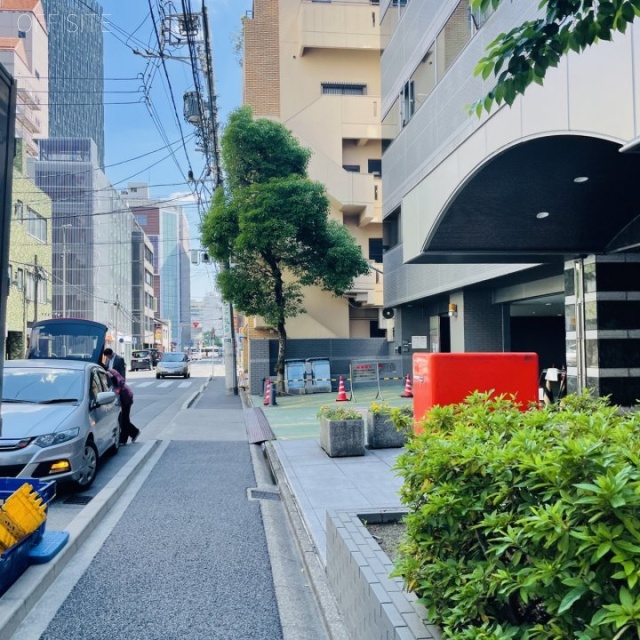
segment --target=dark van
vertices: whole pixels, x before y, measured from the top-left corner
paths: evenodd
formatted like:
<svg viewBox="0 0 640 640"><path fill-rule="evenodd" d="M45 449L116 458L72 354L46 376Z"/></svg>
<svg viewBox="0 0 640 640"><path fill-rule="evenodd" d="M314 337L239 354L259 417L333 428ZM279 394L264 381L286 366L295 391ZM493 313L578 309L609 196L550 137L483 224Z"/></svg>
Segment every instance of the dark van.
<svg viewBox="0 0 640 640"><path fill-rule="evenodd" d="M130 369L131 371L144 370L151 370L153 366L153 360L151 350L146 349L142 350L132 351L131 358L131 364Z"/></svg>

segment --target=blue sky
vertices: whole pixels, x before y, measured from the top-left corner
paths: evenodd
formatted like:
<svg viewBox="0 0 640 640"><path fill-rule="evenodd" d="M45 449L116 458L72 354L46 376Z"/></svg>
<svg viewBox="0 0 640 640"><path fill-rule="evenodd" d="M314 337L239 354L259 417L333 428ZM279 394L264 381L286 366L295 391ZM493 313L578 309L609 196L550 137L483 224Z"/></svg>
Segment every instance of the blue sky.
<svg viewBox="0 0 640 640"><path fill-rule="evenodd" d="M148 0L102 0L106 23L104 37L105 69L105 173L117 189L125 188L127 181L149 182L153 197L174 198L189 191L183 177L190 166L198 178L204 166L204 157L195 150L194 128L183 120L183 92L194 89L190 67L182 61L167 59L166 66L179 120L178 125L163 67L158 60L136 55L131 48L157 50L157 42L150 16ZM234 37L241 33L241 19L252 6L252 0L206 0L212 39L217 100L220 126L225 124L229 112L242 103L242 71L233 49ZM203 297L213 286L212 267L192 266L191 297ZM186 209L192 232L191 243L194 248L200 247L197 229L199 217L195 206L187 204ZM174 143L175 159L165 150L165 140ZM176 56L188 56L188 49L171 49ZM191 0L192 10L199 11L202 0ZM145 92L149 99L156 123L144 101ZM157 21L157 0L151 0ZM126 162L132 158L143 155L140 159ZM181 132L186 140L183 146Z"/></svg>

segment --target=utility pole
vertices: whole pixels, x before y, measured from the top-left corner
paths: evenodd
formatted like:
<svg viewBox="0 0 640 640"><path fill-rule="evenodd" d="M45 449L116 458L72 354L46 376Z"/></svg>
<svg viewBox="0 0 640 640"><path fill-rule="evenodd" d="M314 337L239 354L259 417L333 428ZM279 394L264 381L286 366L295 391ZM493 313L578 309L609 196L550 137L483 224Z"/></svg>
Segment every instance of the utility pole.
<svg viewBox="0 0 640 640"><path fill-rule="evenodd" d="M62 228L63 240L62 267L62 317L66 319L66 293L67 271L67 253L66 230L73 226L70 224L64 224L60 227Z"/></svg>
<svg viewBox="0 0 640 640"><path fill-rule="evenodd" d="M159 32L160 51L156 54L149 51L135 52L146 57L159 57L167 59L189 60L193 74L194 90L184 93L184 116L186 121L196 127L197 150L204 154L206 166L202 178L198 179L191 176L193 182L203 184L207 181L212 181L213 189L222 188L223 183L218 136L217 107L213 71L212 51L208 16L206 1L202 0L202 13L186 11L187 3L181 3L185 13L177 14L162 12L164 19ZM238 394L237 355L233 304L230 300L223 306L224 352L226 387L228 393ZM189 56L170 56L165 49L171 47L175 48L188 46ZM222 270L231 268L228 262L220 266Z"/></svg>

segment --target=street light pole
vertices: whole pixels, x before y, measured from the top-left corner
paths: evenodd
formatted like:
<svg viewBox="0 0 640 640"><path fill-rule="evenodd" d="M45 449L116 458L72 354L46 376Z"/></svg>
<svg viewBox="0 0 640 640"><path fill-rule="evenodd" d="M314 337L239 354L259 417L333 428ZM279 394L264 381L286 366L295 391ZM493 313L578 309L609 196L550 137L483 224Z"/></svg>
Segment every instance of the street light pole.
<svg viewBox="0 0 640 640"><path fill-rule="evenodd" d="M66 230L72 227L70 223L61 225L63 235L62 272L62 317L65 318L66 316L66 285L67 277L66 270L67 260L66 237Z"/></svg>

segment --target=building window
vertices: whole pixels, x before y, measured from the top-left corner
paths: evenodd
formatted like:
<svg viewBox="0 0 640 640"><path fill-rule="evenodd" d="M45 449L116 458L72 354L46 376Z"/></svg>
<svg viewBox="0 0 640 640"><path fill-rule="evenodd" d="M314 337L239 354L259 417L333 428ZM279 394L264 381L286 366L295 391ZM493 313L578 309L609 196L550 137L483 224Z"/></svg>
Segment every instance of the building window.
<svg viewBox="0 0 640 640"><path fill-rule="evenodd" d="M366 95L367 84L335 83L322 83L322 93L328 95Z"/></svg>
<svg viewBox="0 0 640 640"><path fill-rule="evenodd" d="M142 227L146 226L148 222L147 221L147 216L145 215L139 214L134 216L139 225Z"/></svg>
<svg viewBox="0 0 640 640"><path fill-rule="evenodd" d="M481 9L472 10L469 6L469 13L471 24L472 29L475 33L483 26L486 21L495 11L493 7L489 7L483 10Z"/></svg>
<svg viewBox="0 0 640 640"><path fill-rule="evenodd" d="M38 282L38 296L40 304L46 304L49 302L47 280L41 277Z"/></svg>
<svg viewBox="0 0 640 640"><path fill-rule="evenodd" d="M24 212L24 207L23 202L18 200L14 205L14 216L15 220L19 222L23 222Z"/></svg>
<svg viewBox="0 0 640 640"><path fill-rule="evenodd" d="M16 271L16 279L15 283L18 290L23 290L24 284L24 270L20 268L19 267Z"/></svg>
<svg viewBox="0 0 640 640"><path fill-rule="evenodd" d="M373 174L377 176L381 176L381 159L368 159L368 173Z"/></svg>
<svg viewBox="0 0 640 640"><path fill-rule="evenodd" d="M47 223L46 219L29 207L27 207L26 222L27 220L27 233L45 244L47 240Z"/></svg>
<svg viewBox="0 0 640 640"><path fill-rule="evenodd" d="M405 84L401 94L402 123L404 127L410 120L415 112L415 85L412 79Z"/></svg>
<svg viewBox="0 0 640 640"><path fill-rule="evenodd" d="M348 172L354 172L359 173L360 171L360 165L343 165L343 169Z"/></svg>
<svg viewBox="0 0 640 640"><path fill-rule="evenodd" d="M35 300L35 279L33 273L29 272L26 275L26 299L30 301Z"/></svg>
<svg viewBox="0 0 640 640"><path fill-rule="evenodd" d="M377 263L383 263L383 242L382 238L369 238L369 259Z"/></svg>

